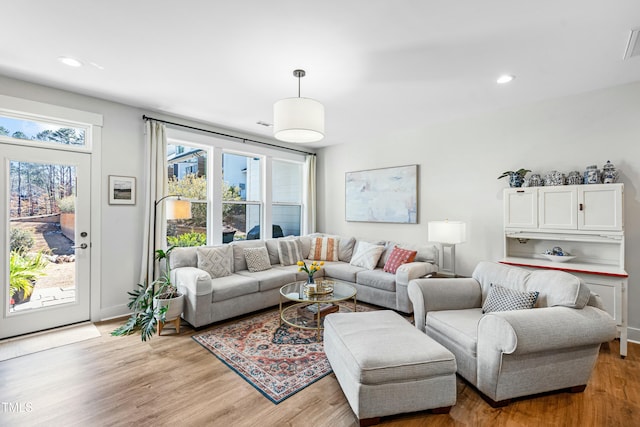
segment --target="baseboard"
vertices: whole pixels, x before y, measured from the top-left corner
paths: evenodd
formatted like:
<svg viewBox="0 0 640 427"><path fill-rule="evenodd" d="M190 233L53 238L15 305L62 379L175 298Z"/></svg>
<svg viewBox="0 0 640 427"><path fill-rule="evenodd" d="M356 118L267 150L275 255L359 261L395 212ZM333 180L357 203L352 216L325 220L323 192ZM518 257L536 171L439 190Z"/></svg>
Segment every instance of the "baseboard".
<svg viewBox="0 0 640 427"><path fill-rule="evenodd" d="M640 329L628 327L627 331L628 333L628 341L633 342L637 344L640 344Z"/></svg>

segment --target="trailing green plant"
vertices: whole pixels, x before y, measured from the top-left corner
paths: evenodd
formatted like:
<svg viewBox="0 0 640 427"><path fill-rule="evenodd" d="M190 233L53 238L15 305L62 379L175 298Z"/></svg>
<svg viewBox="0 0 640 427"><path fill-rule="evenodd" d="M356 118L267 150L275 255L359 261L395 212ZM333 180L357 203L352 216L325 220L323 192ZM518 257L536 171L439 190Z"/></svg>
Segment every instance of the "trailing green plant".
<svg viewBox="0 0 640 427"><path fill-rule="evenodd" d="M167 241L169 245L177 247L185 247L202 246L206 244L206 234L197 232L187 232L189 233L184 233L178 236L167 236Z"/></svg>
<svg viewBox="0 0 640 427"><path fill-rule="evenodd" d="M21 251L11 251L9 262L9 275L10 297L13 298L22 289L24 299L30 297L33 291L35 280L39 277L45 275L44 270L48 263L46 259L43 255L43 251L40 251L35 254L27 254Z"/></svg>
<svg viewBox="0 0 640 427"><path fill-rule="evenodd" d="M69 197L65 197L58 200L57 201L58 208L61 213L74 213L75 211L75 197L73 196L67 196Z"/></svg>
<svg viewBox="0 0 640 427"><path fill-rule="evenodd" d="M128 292L129 298L128 306L132 313L126 322L111 333L114 336L122 336L140 332L142 341L149 339L155 334L159 322L165 322L168 305L160 308L154 306L154 298L161 299L169 299L180 295L172 284L170 278L170 271L168 261L169 254L175 246L172 246L165 251L161 249L156 250L155 255L155 259L159 261L167 260L167 267L162 276L154 281L150 284L144 283L137 284L137 288Z"/></svg>
<svg viewBox="0 0 640 427"><path fill-rule="evenodd" d="M30 230L16 227L12 227L10 231L10 251L26 252L30 250L34 245L35 240L33 234Z"/></svg>

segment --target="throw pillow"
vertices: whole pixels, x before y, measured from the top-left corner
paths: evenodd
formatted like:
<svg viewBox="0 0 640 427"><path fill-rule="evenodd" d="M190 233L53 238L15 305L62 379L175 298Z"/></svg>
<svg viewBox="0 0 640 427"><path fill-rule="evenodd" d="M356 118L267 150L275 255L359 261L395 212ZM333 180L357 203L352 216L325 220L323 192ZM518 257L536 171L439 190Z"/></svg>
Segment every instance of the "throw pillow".
<svg viewBox="0 0 640 427"><path fill-rule="evenodd" d="M297 262L303 259L302 254L300 242L298 240L290 239L283 239L278 242L278 250L280 262L282 266L297 265Z"/></svg>
<svg viewBox="0 0 640 427"><path fill-rule="evenodd" d="M244 253L248 269L251 272L257 272L267 270L271 268L270 258L268 251L266 247L260 247L258 248L244 248Z"/></svg>
<svg viewBox="0 0 640 427"><path fill-rule="evenodd" d="M396 273L398 267L403 264L413 262L417 254L417 251L408 250L395 246L392 251L389 257L384 266L383 271L391 273Z"/></svg>
<svg viewBox="0 0 640 427"><path fill-rule="evenodd" d="M359 241L350 262L351 265L373 270L376 266L385 246L380 245L376 245L363 241Z"/></svg>
<svg viewBox="0 0 640 427"><path fill-rule="evenodd" d="M520 310L533 308L538 297L539 293L538 291L524 292L499 286L492 283L487 297L483 305L482 312L486 313L502 311Z"/></svg>
<svg viewBox="0 0 640 427"><path fill-rule="evenodd" d="M233 272L233 248L229 245L223 245L225 246L213 247L197 247L197 268L206 271L213 278L218 278L228 276Z"/></svg>
<svg viewBox="0 0 640 427"><path fill-rule="evenodd" d="M339 239L332 237L314 237L311 242L311 246L308 258L312 260L329 261L338 261L338 257Z"/></svg>

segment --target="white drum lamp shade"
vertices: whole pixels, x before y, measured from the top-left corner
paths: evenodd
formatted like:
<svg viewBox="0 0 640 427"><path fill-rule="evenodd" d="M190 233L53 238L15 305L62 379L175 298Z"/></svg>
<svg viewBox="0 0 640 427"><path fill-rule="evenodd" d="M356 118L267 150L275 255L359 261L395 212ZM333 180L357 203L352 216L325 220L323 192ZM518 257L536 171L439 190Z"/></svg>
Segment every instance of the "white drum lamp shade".
<svg viewBox="0 0 640 427"><path fill-rule="evenodd" d="M191 202L187 200L175 199L168 199L165 201L166 215L166 220L189 219L192 217L191 210Z"/></svg>
<svg viewBox="0 0 640 427"><path fill-rule="evenodd" d="M466 223L459 221L446 221L434 221L428 222L428 237L430 241L441 243L443 248L441 272L443 274L455 276L455 245L466 241ZM448 263L444 262L447 257ZM448 258L447 256L448 249Z"/></svg>
<svg viewBox="0 0 640 427"><path fill-rule="evenodd" d="M276 139L287 142L298 143L304 143L320 141L324 136L324 106L319 102L311 98L296 97L292 98L287 98L277 101L274 105L274 135Z"/></svg>

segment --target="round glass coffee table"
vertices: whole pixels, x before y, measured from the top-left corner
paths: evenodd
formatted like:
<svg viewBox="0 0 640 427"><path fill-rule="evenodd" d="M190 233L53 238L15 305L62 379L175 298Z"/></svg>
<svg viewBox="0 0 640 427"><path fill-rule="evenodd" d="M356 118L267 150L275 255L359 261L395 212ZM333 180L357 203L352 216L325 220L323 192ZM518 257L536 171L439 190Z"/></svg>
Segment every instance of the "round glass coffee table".
<svg viewBox="0 0 640 427"><path fill-rule="evenodd" d="M280 316L280 326L283 322L293 327L317 331L317 339L321 340L322 325L324 316L329 313L340 311L350 311L347 307L337 305L339 301L353 300L353 312L357 311L356 288L350 283L334 279L316 279L316 292L309 292L307 281L296 281L283 286L280 290L279 312ZM293 301L293 304L282 307L287 301Z"/></svg>

